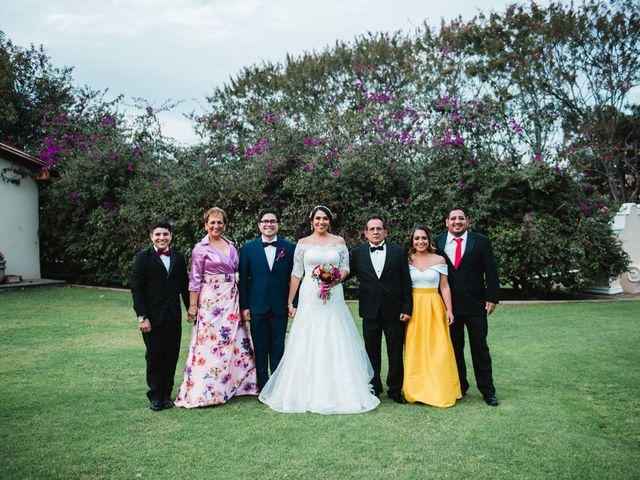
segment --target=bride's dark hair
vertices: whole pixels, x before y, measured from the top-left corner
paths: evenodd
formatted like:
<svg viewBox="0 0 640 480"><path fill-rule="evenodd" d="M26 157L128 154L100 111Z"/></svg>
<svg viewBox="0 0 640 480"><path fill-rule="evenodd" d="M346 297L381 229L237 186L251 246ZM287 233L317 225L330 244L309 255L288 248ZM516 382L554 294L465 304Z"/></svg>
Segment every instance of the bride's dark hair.
<svg viewBox="0 0 640 480"><path fill-rule="evenodd" d="M327 207L323 205L318 205L314 207L310 213L309 218L312 219L319 210L323 211L328 217L331 223L333 220L333 215L330 209Z"/></svg>

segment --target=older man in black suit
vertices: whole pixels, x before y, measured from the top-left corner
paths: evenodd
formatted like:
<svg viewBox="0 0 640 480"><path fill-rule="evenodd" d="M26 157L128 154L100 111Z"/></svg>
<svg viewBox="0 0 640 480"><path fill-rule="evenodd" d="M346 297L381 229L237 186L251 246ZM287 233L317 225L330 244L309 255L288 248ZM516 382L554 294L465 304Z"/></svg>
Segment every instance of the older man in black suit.
<svg viewBox="0 0 640 480"><path fill-rule="evenodd" d="M389 367L387 379L388 396L398 403L406 403L401 391L404 376L403 357L405 322L410 319L412 310L412 288L405 248L392 242L387 242L386 237L388 232L383 219L375 214L367 219L364 233L369 243L354 248L351 253L350 274L359 277L359 313L363 320L363 334L365 347L374 371L372 383L375 394L379 396L382 391L381 373L381 344L383 332L386 340Z"/></svg>
<svg viewBox="0 0 640 480"><path fill-rule="evenodd" d="M179 354L181 335L181 315L180 296L186 308L189 308L188 276L185 260L182 254L170 247L172 236L172 226L167 222L161 221L153 224L148 231L153 246L139 252L135 257L132 268L131 281L131 289L133 300L133 307L138 317L138 323L146 348L146 376L149 389L147 395L150 401L150 410L158 411L172 407L171 394L173 388L175 371Z"/></svg>
<svg viewBox="0 0 640 480"><path fill-rule="evenodd" d="M493 312L499 300L499 286L498 267L491 244L488 238L478 233L468 231L470 217L463 208L456 207L450 211L445 221L448 232L440 235L435 240L438 253L446 259L448 266L448 279L451 291L455 322L450 326L451 338L455 353L461 388L464 396L469 387L466 375L466 367L464 355L464 330L465 324L468 332L472 360L477 386L489 406L498 406L492 374L492 366L489 348L487 343L488 327L487 315Z"/></svg>

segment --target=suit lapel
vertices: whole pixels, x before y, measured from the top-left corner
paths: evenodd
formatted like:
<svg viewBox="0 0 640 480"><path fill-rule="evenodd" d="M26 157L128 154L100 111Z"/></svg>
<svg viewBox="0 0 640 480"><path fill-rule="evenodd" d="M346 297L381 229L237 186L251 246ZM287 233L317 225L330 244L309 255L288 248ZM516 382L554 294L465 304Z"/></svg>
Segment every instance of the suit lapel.
<svg viewBox="0 0 640 480"><path fill-rule="evenodd" d="M476 245L476 239L474 235L470 232L468 232L467 237L467 244L465 248L463 256L462 256L460 264L458 268L464 263L465 263L465 259L468 259Z"/></svg>
<svg viewBox="0 0 640 480"><path fill-rule="evenodd" d="M152 258L152 262L155 262L161 266L162 266L162 268L166 270L162 261L158 255L154 247L151 247L149 250L149 254Z"/></svg>
<svg viewBox="0 0 640 480"><path fill-rule="evenodd" d="M276 245L276 251L273 265L272 272L276 267L279 261L281 261L282 259L279 260L279 253L283 248L284 250L284 243L279 236ZM266 254L265 257L266 259Z"/></svg>
<svg viewBox="0 0 640 480"><path fill-rule="evenodd" d="M172 249L170 249L171 254L170 257L170 267L168 272L166 268L160 257L157 253L154 247L151 247L149 251L153 259L152 261L154 261L158 264L159 264L162 269L167 275L167 277L168 277L172 267L175 261L175 257Z"/></svg>
<svg viewBox="0 0 640 480"><path fill-rule="evenodd" d="M436 241L437 245L437 248L441 251L443 256L445 259L445 261L449 262L451 270L452 268L453 270L453 259L450 258L446 251L446 247L447 239L448 237L446 233Z"/></svg>
<svg viewBox="0 0 640 480"><path fill-rule="evenodd" d="M437 239L436 241L436 245L439 250L446 256L445 250L446 242L446 238L447 238L446 234Z"/></svg>
<svg viewBox="0 0 640 480"><path fill-rule="evenodd" d="M390 261L392 254L392 249L389 243L385 241L385 250L386 248L385 257L385 261L382 269L381 276L381 278L387 268L391 260Z"/></svg>
<svg viewBox="0 0 640 480"><path fill-rule="evenodd" d="M177 256L174 251L173 248L171 248L170 253L170 265L167 273L167 277L170 276L175 265L177 258Z"/></svg>
<svg viewBox="0 0 640 480"><path fill-rule="evenodd" d="M363 253L362 254L365 258L363 266L367 269L372 277L377 279L378 278L373 265L369 249L369 244L367 243L361 247Z"/></svg>
<svg viewBox="0 0 640 480"><path fill-rule="evenodd" d="M262 244L262 237L258 237L256 240L256 255L258 255L260 259L267 271L268 273L270 270L267 259L265 249ZM277 250L277 245L276 248Z"/></svg>

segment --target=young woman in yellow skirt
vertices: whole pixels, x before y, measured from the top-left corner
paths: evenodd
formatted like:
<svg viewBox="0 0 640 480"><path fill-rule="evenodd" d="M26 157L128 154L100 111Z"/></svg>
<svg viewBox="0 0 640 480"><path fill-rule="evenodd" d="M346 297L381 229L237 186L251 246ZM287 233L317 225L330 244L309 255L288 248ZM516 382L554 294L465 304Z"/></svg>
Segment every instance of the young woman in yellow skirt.
<svg viewBox="0 0 640 480"><path fill-rule="evenodd" d="M462 396L454 353L450 337L449 326L454 320L452 311L451 294L447 278L447 265L444 258L436 254L432 233L426 225L414 228L409 241L408 259L413 291L413 312L406 329L405 348L405 367L403 389L404 396L409 403L417 402L437 407L451 407Z"/></svg>

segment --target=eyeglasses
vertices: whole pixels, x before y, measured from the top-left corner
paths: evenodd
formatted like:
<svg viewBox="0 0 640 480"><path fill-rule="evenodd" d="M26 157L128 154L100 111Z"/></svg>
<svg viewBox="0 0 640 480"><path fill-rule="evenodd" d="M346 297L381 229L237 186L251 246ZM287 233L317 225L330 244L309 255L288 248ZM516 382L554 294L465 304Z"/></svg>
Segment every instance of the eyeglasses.
<svg viewBox="0 0 640 480"><path fill-rule="evenodd" d="M267 220L260 220L259 223L264 224L270 224L274 225L279 223L278 222L277 220L269 219Z"/></svg>
<svg viewBox="0 0 640 480"><path fill-rule="evenodd" d="M371 227L367 229L367 230L371 232L376 231L382 231L386 230L382 227Z"/></svg>

